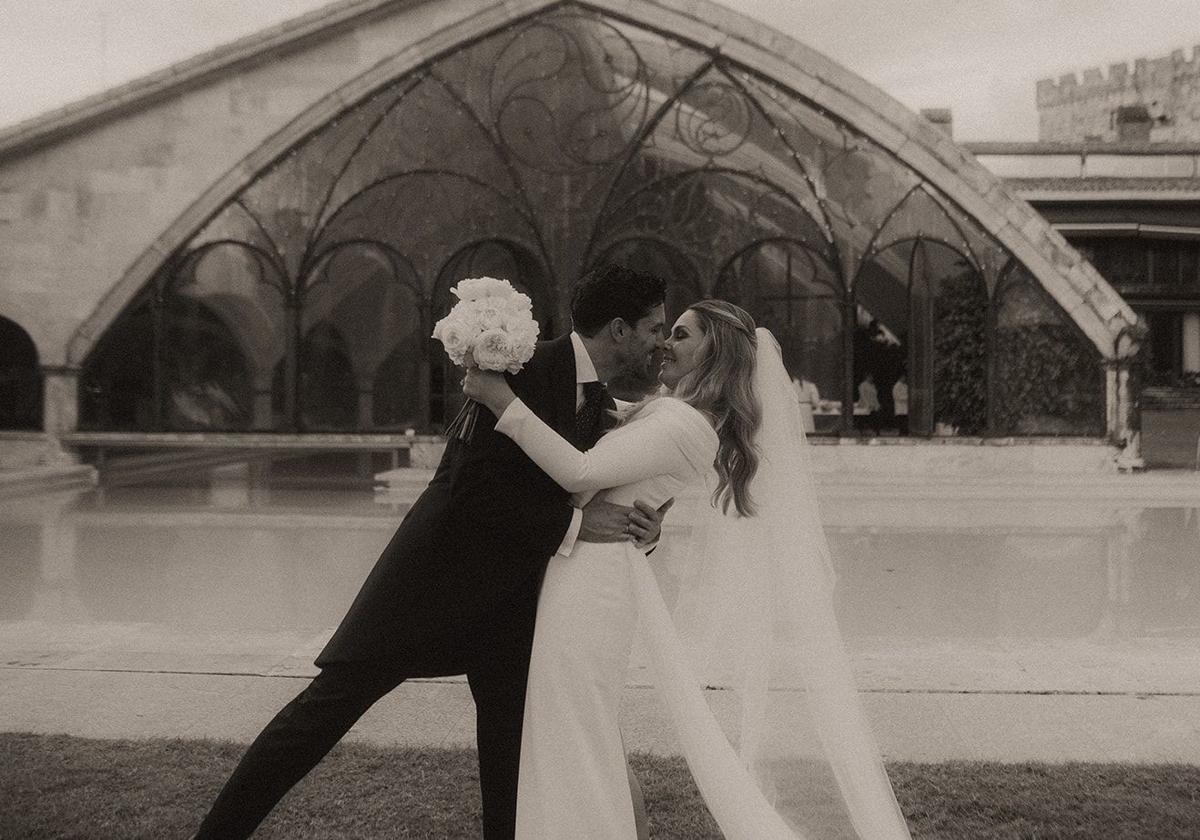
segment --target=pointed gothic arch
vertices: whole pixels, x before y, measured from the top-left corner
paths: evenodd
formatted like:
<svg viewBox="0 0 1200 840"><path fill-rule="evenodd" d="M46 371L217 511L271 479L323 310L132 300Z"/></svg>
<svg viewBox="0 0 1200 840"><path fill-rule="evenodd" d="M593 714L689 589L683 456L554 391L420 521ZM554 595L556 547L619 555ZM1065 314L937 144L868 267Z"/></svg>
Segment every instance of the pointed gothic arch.
<svg viewBox="0 0 1200 840"><path fill-rule="evenodd" d="M0 430L36 430L42 428L43 392L37 349L28 333L17 322L0 315Z"/></svg>
<svg viewBox="0 0 1200 840"><path fill-rule="evenodd" d="M427 311L439 268L454 249L487 237L512 241L544 264L557 325L564 323L565 290L589 257L623 241L664 239L698 270L697 286L713 289L720 266L756 241L789 238L817 251L848 286L886 226L908 236L914 230L894 222L918 203L937 210L954 246L969 253L991 288L1001 259L1016 259L1090 340L1097 363L1116 354L1115 336L1132 322L1131 313L1107 296L1105 284L1042 222L948 140L878 91L813 51L715 4L669 0L562 2L523 0L458 20L371 70L307 110L214 185L156 241L78 331L67 353L75 364L88 357L106 328L164 265L235 231L299 300L315 254L355 237L380 243L415 264ZM479 140L476 156L444 142L428 161L430 125L439 131L453 124ZM882 177L897 184L900 201L874 207L867 181ZM522 76L512 53L524 40L540 46L527 52L548 65ZM443 214L424 230L420 208ZM387 147L391 156L384 166L371 150ZM414 135L386 135L407 125ZM442 241L452 225L455 242ZM308 192L319 198L301 207Z"/></svg>

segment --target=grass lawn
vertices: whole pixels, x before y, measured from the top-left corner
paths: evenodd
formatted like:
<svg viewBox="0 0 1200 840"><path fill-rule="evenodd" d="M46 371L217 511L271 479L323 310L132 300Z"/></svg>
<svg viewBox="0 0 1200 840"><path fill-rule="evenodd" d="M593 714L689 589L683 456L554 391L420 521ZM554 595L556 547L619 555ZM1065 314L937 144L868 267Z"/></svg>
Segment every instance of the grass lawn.
<svg viewBox="0 0 1200 840"><path fill-rule="evenodd" d="M964 838L968 840L1075 838L1091 840L1188 840L1200 836L1200 767L1165 765L1016 765L961 763L937 764L895 763L888 768L915 838ZM47 838L154 838L188 837L243 749L241 744L181 740L114 741L20 734L0 734L0 837L9 840ZM346 745L339 747L283 801L255 837L300 840L304 838L479 838L479 804L474 753L466 750L415 750ZM700 801L681 760L636 755L633 762L646 792L654 840L702 840L720 837Z"/></svg>

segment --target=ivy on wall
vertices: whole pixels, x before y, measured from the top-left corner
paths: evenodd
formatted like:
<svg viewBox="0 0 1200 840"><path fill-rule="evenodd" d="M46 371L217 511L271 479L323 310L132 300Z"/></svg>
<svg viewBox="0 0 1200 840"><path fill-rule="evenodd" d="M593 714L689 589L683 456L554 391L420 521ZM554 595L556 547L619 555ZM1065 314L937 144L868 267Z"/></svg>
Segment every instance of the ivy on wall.
<svg viewBox="0 0 1200 840"><path fill-rule="evenodd" d="M987 430L987 349L986 334L988 303L987 291L979 276L965 265L963 271L942 279L934 304L934 403L936 420L954 426L961 435L979 435Z"/></svg>
<svg viewBox="0 0 1200 840"><path fill-rule="evenodd" d="M1068 325L1042 323L1017 325L996 329L998 429L1009 434L1098 436L1104 433L1103 383L1096 380L1104 375L1094 352L1090 352Z"/></svg>

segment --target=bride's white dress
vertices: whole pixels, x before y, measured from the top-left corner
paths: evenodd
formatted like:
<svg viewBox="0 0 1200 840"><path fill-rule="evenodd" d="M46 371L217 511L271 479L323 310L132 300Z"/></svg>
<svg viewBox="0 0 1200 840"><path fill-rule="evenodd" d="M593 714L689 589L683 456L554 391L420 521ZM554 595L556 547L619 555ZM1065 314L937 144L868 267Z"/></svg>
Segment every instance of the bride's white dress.
<svg viewBox="0 0 1200 840"><path fill-rule="evenodd" d="M698 608L704 631L717 631L718 614L736 603L742 615L731 627L737 686L755 689L729 692L740 700L741 725L732 735L720 727L705 698L692 647L684 645L649 563L655 563L629 543L580 543L571 557L552 557L540 596L527 691L519 777L516 834L518 840L634 840L636 835L618 714L634 633L640 627L657 689L704 801L727 840L907 840L908 834L862 712L837 631L821 557L796 563L790 551L768 551L780 541L820 529L814 501L807 521L790 486L770 478L777 472L765 457L756 488L760 517L734 520L748 529L720 530L712 548L724 557L714 599ZM582 454L516 400L503 414L495 428L515 440L536 463L582 502L601 489L606 499L627 506L640 499L656 506L710 477L719 440L704 415L676 398L658 397ZM791 400L790 385L776 351L771 361L784 387L769 399L757 381L765 412L798 414L790 404L770 408L776 399ZM760 587L751 600L734 591L747 581ZM771 513L767 493L780 497L782 512ZM819 764L826 779L815 784L812 767ZM795 481L790 462L783 482ZM792 447L769 443L777 454ZM773 338L760 330L760 346ZM784 650L770 640L785 638Z"/></svg>
<svg viewBox="0 0 1200 840"><path fill-rule="evenodd" d="M628 840L635 837L633 810L618 717L633 636L639 616L638 586L645 587L646 557L630 543L579 543L570 557L555 555L549 562L540 596L527 691L519 778L516 835L523 840ZM717 435L701 414L678 399L662 398L650 403L635 419L605 435L585 459L519 402L510 406L496 428L523 445L557 461L553 475L565 489L585 495L605 487L604 499L623 506L641 500L658 507L711 468L717 449Z"/></svg>

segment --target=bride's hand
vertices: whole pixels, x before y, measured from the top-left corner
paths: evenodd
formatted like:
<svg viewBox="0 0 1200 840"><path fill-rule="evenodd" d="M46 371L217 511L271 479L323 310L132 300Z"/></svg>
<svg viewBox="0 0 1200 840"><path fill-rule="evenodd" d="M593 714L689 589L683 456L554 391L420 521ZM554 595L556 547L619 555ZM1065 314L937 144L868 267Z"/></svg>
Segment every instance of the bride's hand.
<svg viewBox="0 0 1200 840"><path fill-rule="evenodd" d="M484 405L495 414L498 419L516 397L502 373L482 370L476 367L467 367L463 385L463 394Z"/></svg>

